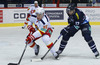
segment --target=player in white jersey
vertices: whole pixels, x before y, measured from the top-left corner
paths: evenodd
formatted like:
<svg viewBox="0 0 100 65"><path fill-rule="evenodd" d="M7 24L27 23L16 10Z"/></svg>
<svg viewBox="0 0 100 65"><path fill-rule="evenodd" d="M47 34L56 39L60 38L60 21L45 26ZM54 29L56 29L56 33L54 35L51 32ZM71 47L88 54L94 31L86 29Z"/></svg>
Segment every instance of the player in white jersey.
<svg viewBox="0 0 100 65"><path fill-rule="evenodd" d="M28 23L28 27L27 27L29 30L30 32L30 27L31 29L33 24L36 20L36 16L35 11L38 7L39 8L37 0L36 2L35 0L34 4L31 4L28 9L29 13L27 16L26 21L24 24L25 25L21 28L24 29Z"/></svg>
<svg viewBox="0 0 100 65"><path fill-rule="evenodd" d="M51 48L52 44L53 46L53 41L52 43L50 38L52 33L53 32L52 27L49 21L49 19L45 13L44 15L44 9L42 8L38 8L36 9L37 21L36 20L35 25L37 29L37 31L27 37L26 41L27 41L29 45L33 45L32 44L35 46L33 47L36 51L37 49L37 52L39 52L39 48L37 48L37 44L35 44L31 43L31 42L37 40L35 39L41 37L43 41L46 45L48 48L48 49ZM56 60L57 58L57 54L54 48L54 47L50 50L51 52L55 58Z"/></svg>
<svg viewBox="0 0 100 65"><path fill-rule="evenodd" d="M36 0L33 5L32 3L28 9L29 13L26 19L28 21L26 22L25 22L24 26L21 28L24 29L28 23L27 29L28 27L29 32L28 37L31 33L32 34L36 31L34 27L33 28L33 23L37 20L36 17L36 16L35 12L38 7L39 9L38 2ZM30 42L33 44L29 44L32 49L34 46L34 44L37 44L34 42ZM36 49L35 51L35 55L38 55L38 53ZM39 45L37 45L38 51L39 49ZM37 39L39 39L38 37Z"/></svg>

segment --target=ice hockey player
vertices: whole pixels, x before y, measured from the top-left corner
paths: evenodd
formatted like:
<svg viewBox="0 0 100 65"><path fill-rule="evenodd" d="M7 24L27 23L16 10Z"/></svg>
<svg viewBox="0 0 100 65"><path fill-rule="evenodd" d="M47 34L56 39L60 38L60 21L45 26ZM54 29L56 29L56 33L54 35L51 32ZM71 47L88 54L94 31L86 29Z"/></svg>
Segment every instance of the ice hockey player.
<svg viewBox="0 0 100 65"><path fill-rule="evenodd" d="M89 20L87 19L89 19L84 13L74 6L74 4L69 4L66 10L69 17L68 20L69 25L63 29L61 30L60 35L61 33L63 37L60 44L59 50L57 52L59 57L59 54L61 54L65 48L65 45L66 47L68 40L71 38L69 37L73 37L77 31L78 32L80 29L82 33L82 35L84 38L84 39L88 44L90 48L94 54L96 58L100 58L100 56L95 44L95 43L91 36L91 27L89 23Z"/></svg>
<svg viewBox="0 0 100 65"><path fill-rule="evenodd" d="M50 24L48 16L43 12L45 12L43 8L38 8L36 9L37 21L36 20L35 25L37 29L37 31L36 31L32 34L29 35L26 40L28 43L28 45L33 45L33 49L34 47L35 51L36 49L39 54L39 47L37 47L37 44L33 44L32 42L36 40L36 38L40 37L40 39L41 37L44 43L45 43L48 48L48 49L51 48L52 44L53 46L53 41L52 43L50 38L53 31L52 28L51 24ZM54 47L50 50L51 52L55 58L56 60L57 58L57 54L54 48Z"/></svg>
<svg viewBox="0 0 100 65"><path fill-rule="evenodd" d="M24 29L25 28L28 23L28 27L26 27L30 30L29 28L31 28L35 20L36 16L35 12L38 7L39 9L38 2L39 1L34 1L34 4L31 4L28 8L29 14L27 15L26 22L25 22L23 27L21 28Z"/></svg>
<svg viewBox="0 0 100 65"><path fill-rule="evenodd" d="M38 2L36 1L35 0L33 5L32 3L29 8L28 9L28 10L30 14L28 14L27 19L26 17L27 22L25 22L24 26L21 28L24 29L28 23L27 29L28 27L29 33L27 36L29 36L29 35L34 33L36 30L33 26L33 22L34 24L36 20L37 20L36 15L35 13L37 8L41 8L38 6ZM39 55L38 54L37 50L38 52L39 50L39 45L36 46L38 49L35 49L35 55ZM34 44L36 44L36 42L30 42L33 43L28 45L32 48L34 47ZM38 37L37 39L39 39Z"/></svg>

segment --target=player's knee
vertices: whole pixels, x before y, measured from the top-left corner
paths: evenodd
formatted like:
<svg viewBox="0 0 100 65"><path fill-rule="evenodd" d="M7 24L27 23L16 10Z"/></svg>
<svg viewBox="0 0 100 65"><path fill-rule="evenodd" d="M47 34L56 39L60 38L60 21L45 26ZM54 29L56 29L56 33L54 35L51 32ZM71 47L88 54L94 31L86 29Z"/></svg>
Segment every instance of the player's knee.
<svg viewBox="0 0 100 65"><path fill-rule="evenodd" d="M61 30L60 34L64 35L63 36L67 34L69 34L69 32L70 26L69 26L65 27L65 28Z"/></svg>
<svg viewBox="0 0 100 65"><path fill-rule="evenodd" d="M92 37L89 35L85 35L83 36L86 42L90 42L88 41L92 40Z"/></svg>
<svg viewBox="0 0 100 65"><path fill-rule="evenodd" d="M71 32L69 33L70 37L72 37L76 34L72 32Z"/></svg>
<svg viewBox="0 0 100 65"><path fill-rule="evenodd" d="M69 40L70 36L66 34L66 35L63 36L62 40L67 41Z"/></svg>
<svg viewBox="0 0 100 65"><path fill-rule="evenodd" d="M49 36L48 35L44 35L42 38L42 39L44 43L48 43L50 40Z"/></svg>
<svg viewBox="0 0 100 65"><path fill-rule="evenodd" d="M65 28L61 30L60 35L61 33L64 37L67 33L68 35L68 30L66 30Z"/></svg>
<svg viewBox="0 0 100 65"><path fill-rule="evenodd" d="M88 31L84 31L82 34L82 35L86 41L87 42L91 40L92 40L91 33Z"/></svg>

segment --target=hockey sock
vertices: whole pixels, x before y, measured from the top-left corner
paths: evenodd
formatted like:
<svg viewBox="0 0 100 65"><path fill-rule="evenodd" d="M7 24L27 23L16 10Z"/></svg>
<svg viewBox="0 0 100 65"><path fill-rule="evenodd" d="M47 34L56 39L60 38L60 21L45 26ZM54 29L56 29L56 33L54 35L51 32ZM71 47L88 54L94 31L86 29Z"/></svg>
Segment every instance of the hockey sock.
<svg viewBox="0 0 100 65"><path fill-rule="evenodd" d="M99 53L93 40L90 40L88 43L88 44L92 51L95 55L98 55Z"/></svg>
<svg viewBox="0 0 100 65"><path fill-rule="evenodd" d="M59 54L62 53L66 46L67 42L68 41L62 40L58 51Z"/></svg>
<svg viewBox="0 0 100 65"><path fill-rule="evenodd" d="M50 44L49 45L47 45L48 49L50 49L51 48L50 52L55 56L57 56L56 53L55 53L56 51L55 51L55 48L51 46L53 45L53 43ZM51 47L52 47L52 48Z"/></svg>
<svg viewBox="0 0 100 65"><path fill-rule="evenodd" d="M25 23L23 27L24 27L25 29L26 25Z"/></svg>
<svg viewBox="0 0 100 65"><path fill-rule="evenodd" d="M28 23L26 22L25 22L24 25L25 28Z"/></svg>
<svg viewBox="0 0 100 65"><path fill-rule="evenodd" d="M36 49L37 48L37 44L34 42L28 44L31 48Z"/></svg>

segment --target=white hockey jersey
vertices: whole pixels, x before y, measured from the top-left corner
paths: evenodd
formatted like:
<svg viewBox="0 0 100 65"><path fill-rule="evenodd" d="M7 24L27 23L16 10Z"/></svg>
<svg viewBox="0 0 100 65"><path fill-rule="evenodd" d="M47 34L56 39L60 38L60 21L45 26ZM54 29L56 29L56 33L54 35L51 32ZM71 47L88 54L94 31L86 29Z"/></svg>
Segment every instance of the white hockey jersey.
<svg viewBox="0 0 100 65"><path fill-rule="evenodd" d="M32 15L37 15L35 13L37 8L41 8L39 6L37 7L34 6L34 4L31 4L28 8L28 10L31 16Z"/></svg>
<svg viewBox="0 0 100 65"><path fill-rule="evenodd" d="M46 13L40 21L38 19L35 23L35 24L38 28L40 30L44 32L49 28L53 29L52 28L52 27L49 20L48 15L47 17Z"/></svg>

